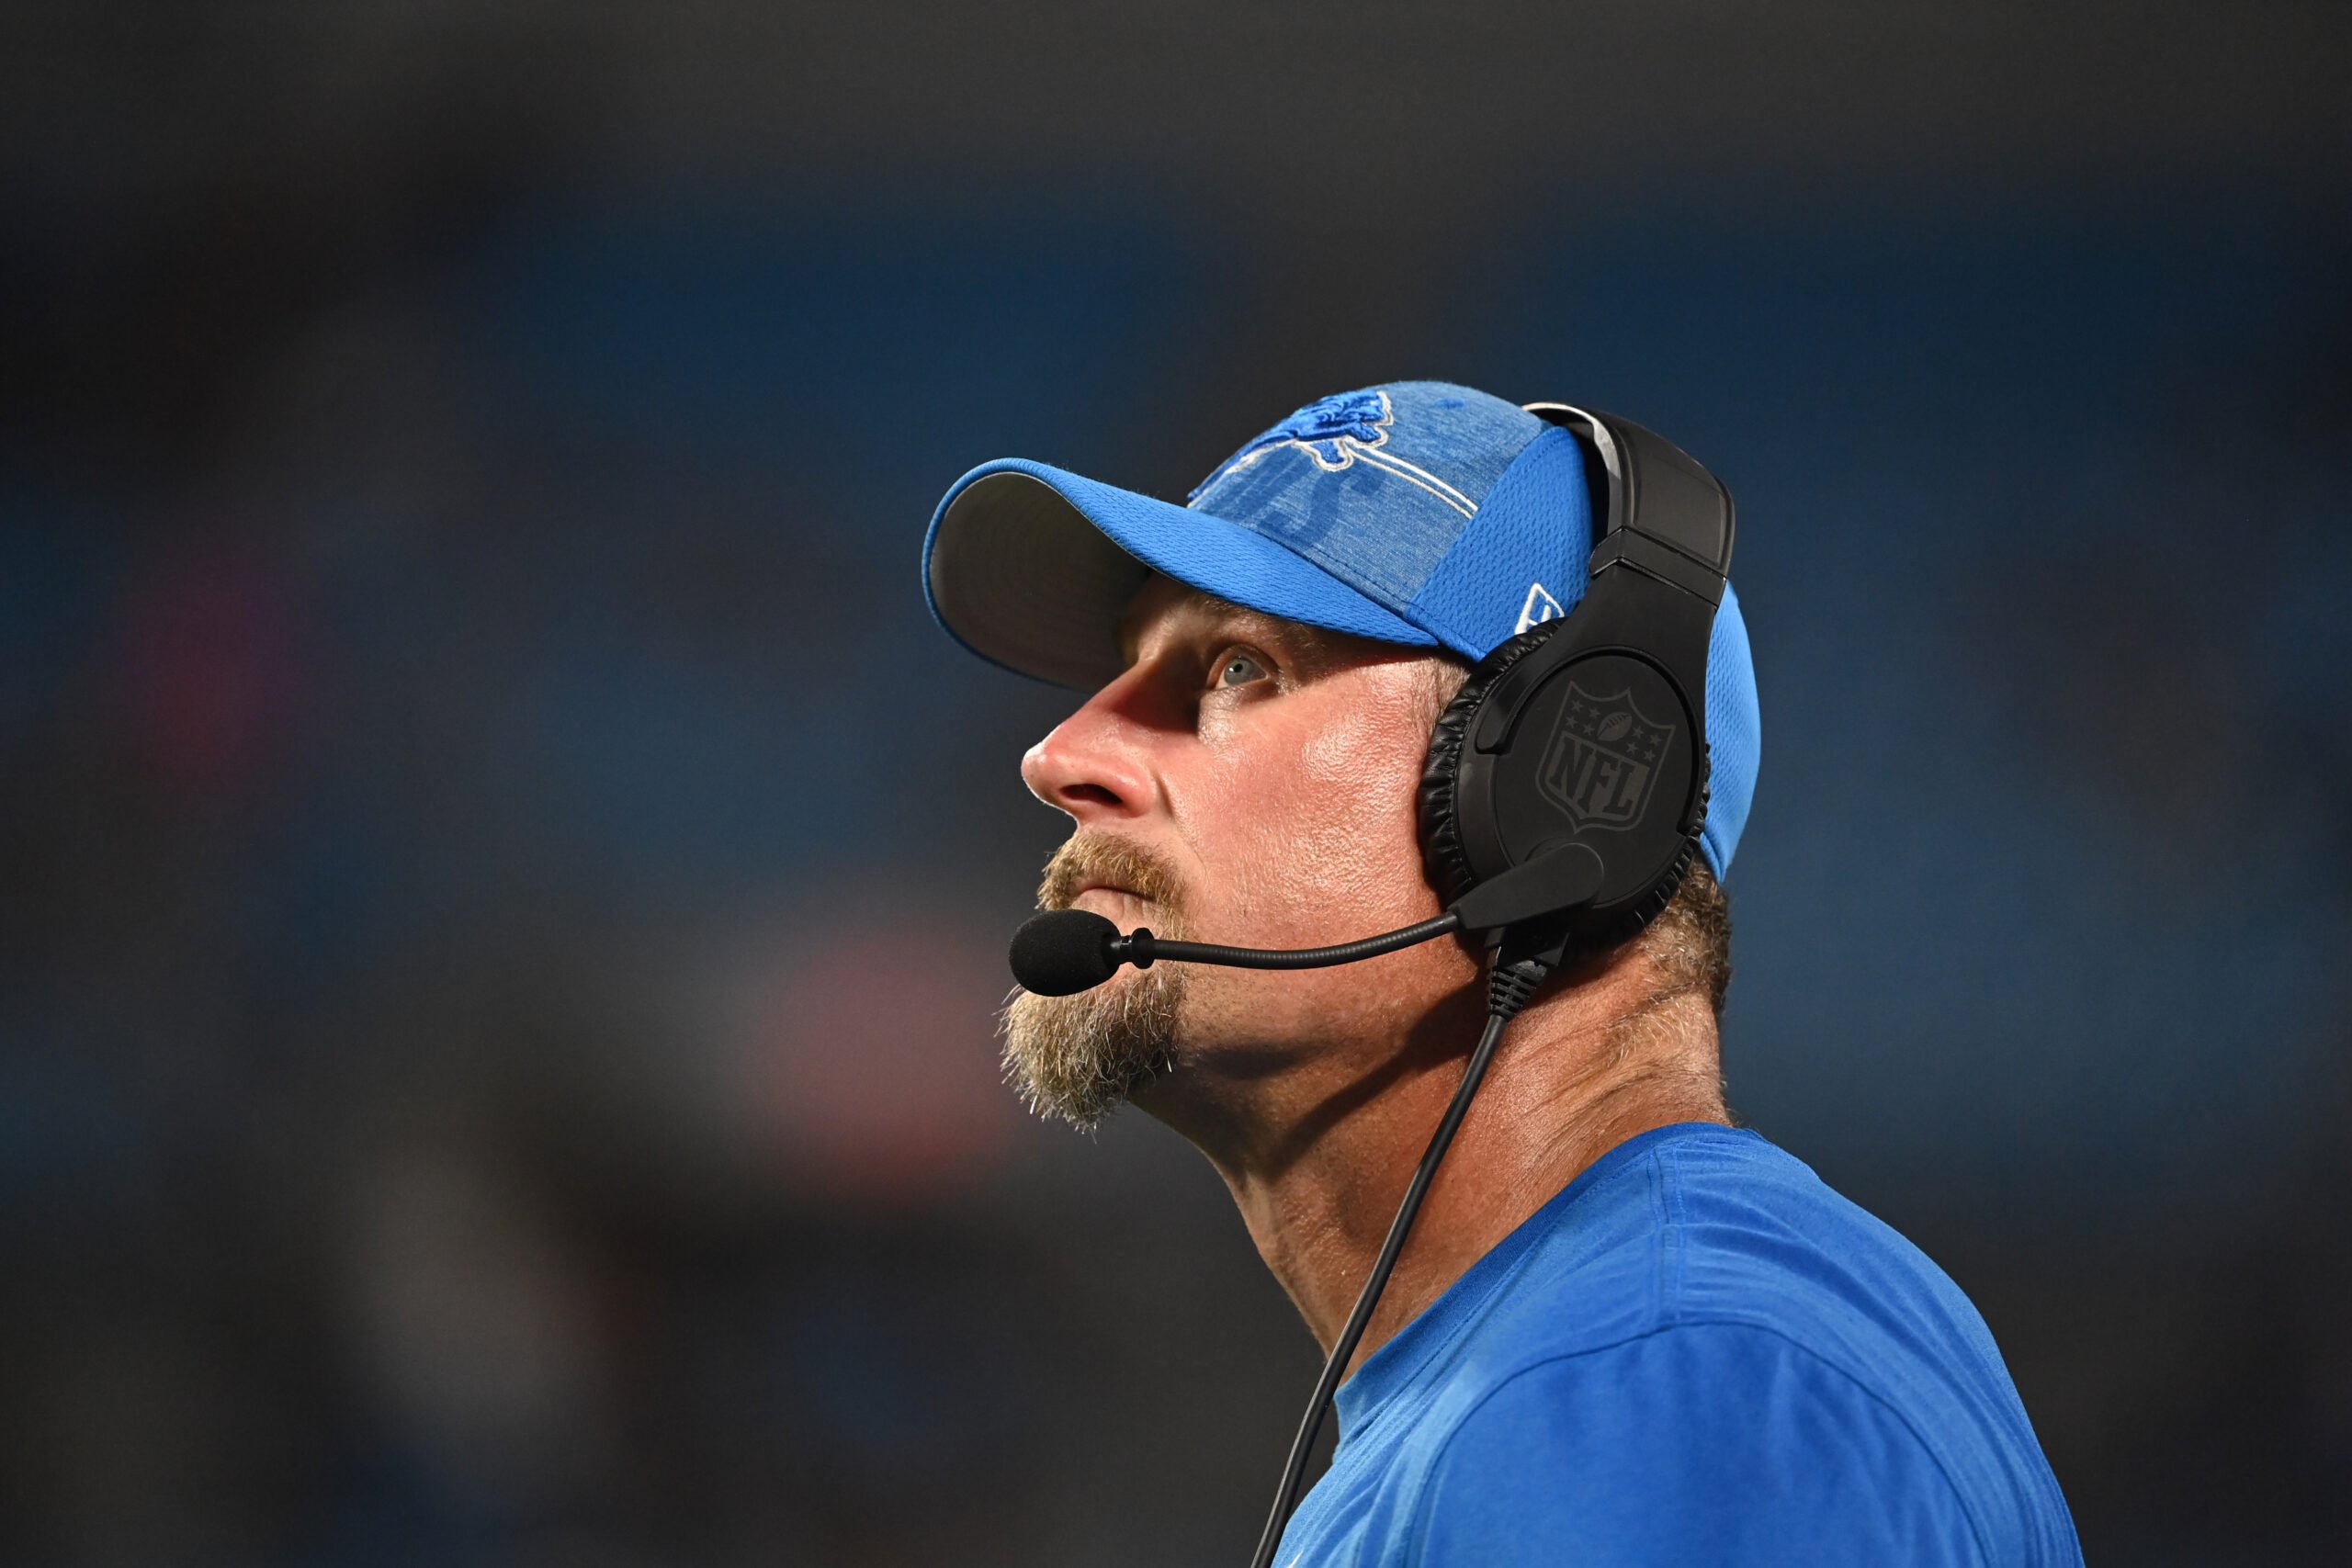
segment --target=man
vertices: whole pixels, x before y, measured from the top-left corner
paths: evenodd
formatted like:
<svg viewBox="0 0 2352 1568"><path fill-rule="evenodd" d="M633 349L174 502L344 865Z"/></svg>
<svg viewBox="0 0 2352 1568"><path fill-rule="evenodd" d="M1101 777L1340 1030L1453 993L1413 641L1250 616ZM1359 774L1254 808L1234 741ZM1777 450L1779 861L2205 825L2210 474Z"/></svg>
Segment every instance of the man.
<svg viewBox="0 0 2352 1568"><path fill-rule="evenodd" d="M2079 1563L2070 1517L1988 1333L1960 1291L1917 1250L1755 1134L1735 1129L1722 1092L1716 1025L1730 972L1722 885L1747 814L1760 748L1754 682L1736 597L1725 592L1710 643L1706 709L1714 784L1700 858L1665 914L1630 943L1566 964L1509 1029L1337 1396L1342 1435L1331 1467L1292 1518L1277 1561L1285 1564ZM1240 449L1180 508L1025 461L986 464L948 492L926 542L926 589L943 626L996 662L1091 693L1023 762L1028 787L1075 824L1046 872L1040 900L1174 936L1279 948L1335 942L1429 919L1442 907L1422 863L1415 801L1432 725L1473 660L1577 604L1593 542L1582 451L1572 437L1513 405L1459 386L1402 382L1312 403ZM1018 997L1006 1014L1007 1070L1035 1109L1088 1126L1129 1100L1196 1144L1226 1179L1262 1257L1328 1350L1340 1334L1417 1159L1461 1078L1485 1009L1478 952L1443 941L1349 967L1286 973L1154 965L1072 998Z"/></svg>

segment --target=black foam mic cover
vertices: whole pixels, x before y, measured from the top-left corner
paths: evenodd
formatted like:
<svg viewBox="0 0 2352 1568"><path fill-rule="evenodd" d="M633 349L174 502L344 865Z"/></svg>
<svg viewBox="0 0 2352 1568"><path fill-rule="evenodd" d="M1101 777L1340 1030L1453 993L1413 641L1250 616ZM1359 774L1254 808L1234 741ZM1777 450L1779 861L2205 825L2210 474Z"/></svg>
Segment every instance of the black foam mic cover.
<svg viewBox="0 0 2352 1568"><path fill-rule="evenodd" d="M1083 991L1107 981L1121 967L1110 946L1120 935L1116 925L1102 916L1080 908L1065 908L1035 915L1015 931L1009 952L1010 966L1019 986L1040 996L1065 996Z"/></svg>

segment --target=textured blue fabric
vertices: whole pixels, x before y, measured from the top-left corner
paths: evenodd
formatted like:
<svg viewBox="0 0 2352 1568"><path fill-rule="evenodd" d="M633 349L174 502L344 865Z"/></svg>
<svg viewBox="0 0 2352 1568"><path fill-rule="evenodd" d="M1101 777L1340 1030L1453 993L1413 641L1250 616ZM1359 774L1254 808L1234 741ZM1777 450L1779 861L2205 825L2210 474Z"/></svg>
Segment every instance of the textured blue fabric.
<svg viewBox="0 0 2352 1568"><path fill-rule="evenodd" d="M1712 627L1706 684L1706 724L1711 751L1711 797L1701 849L1719 878L1726 872L1749 815L1760 766L1760 710L1748 635L1735 588L1728 582Z"/></svg>
<svg viewBox="0 0 2352 1568"><path fill-rule="evenodd" d="M1445 645L1475 660L1523 628L1573 607L1584 592L1592 547L1593 522L1580 447L1566 430L1546 426L1521 452L1485 497L1476 516L1464 524L1452 551L1428 574L1406 612L1407 617L1431 629ZM1551 614L1530 613L1538 591L1559 608Z"/></svg>
<svg viewBox="0 0 2352 1568"><path fill-rule="evenodd" d="M1593 528L1581 449L1572 436L1511 403L1449 382L1398 382L1326 398L1293 412L1219 464L1182 507L1015 458L983 465L956 482L935 512L923 550L926 595L940 624L984 656L1031 673L1080 683L1135 582L1103 562L1055 573L1048 558L1089 547L1082 539L1041 534L1023 495L991 479L1022 474L1052 487L1115 553L1243 606L1325 627L1413 646L1442 646L1474 661L1524 627L1571 610L1584 593ZM1750 807L1760 759L1760 721L1748 640L1736 594L1727 593L1714 622L1706 686L1713 791L1702 852L1719 877L1727 872Z"/></svg>
<svg viewBox="0 0 2352 1568"><path fill-rule="evenodd" d="M1987 1329L1958 1288L1907 1241L1826 1187L1808 1168L1752 1133L1687 1123L1644 1134L1606 1155L1376 1352L1339 1392L1341 1437L1331 1468L1299 1506L1276 1561L1286 1568L1577 1563L1583 1568L1719 1564L2037 1568L2082 1562L2070 1516Z"/></svg>

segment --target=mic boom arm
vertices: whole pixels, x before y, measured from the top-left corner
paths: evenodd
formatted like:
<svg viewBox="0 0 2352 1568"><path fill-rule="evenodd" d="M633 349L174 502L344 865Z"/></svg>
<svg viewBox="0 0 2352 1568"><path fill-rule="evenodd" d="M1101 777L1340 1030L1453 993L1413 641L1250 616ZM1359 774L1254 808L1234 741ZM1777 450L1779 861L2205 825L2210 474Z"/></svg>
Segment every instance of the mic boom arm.
<svg viewBox="0 0 2352 1568"><path fill-rule="evenodd" d="M1349 942L1308 949L1263 949L1164 939L1143 928L1123 936L1110 920L1087 909L1067 908L1036 914L1015 932L1009 957L1015 978L1025 989L1046 997L1074 994L1107 981L1125 963L1143 968L1161 960L1265 970L1293 970L1337 965L1369 959L1458 931L1477 933L1502 931L1588 904L1598 892L1605 871L1598 856L1581 845L1570 844L1536 856L1474 888L1442 914L1404 928Z"/></svg>
<svg viewBox="0 0 2352 1568"><path fill-rule="evenodd" d="M1292 970L1337 965L1378 956L1462 929L1459 913L1450 909L1431 919L1385 933L1349 942L1307 949L1261 949L1157 938L1147 927L1110 941L1108 953L1114 961L1145 969L1159 959L1266 970Z"/></svg>

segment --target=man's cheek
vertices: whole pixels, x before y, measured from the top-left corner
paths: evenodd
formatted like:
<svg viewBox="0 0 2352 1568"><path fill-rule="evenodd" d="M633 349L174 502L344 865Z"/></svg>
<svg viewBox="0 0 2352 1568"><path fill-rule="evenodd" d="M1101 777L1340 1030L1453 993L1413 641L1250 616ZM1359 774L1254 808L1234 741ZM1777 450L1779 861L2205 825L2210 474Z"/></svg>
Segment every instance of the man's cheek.
<svg viewBox="0 0 2352 1568"><path fill-rule="evenodd" d="M1419 886L1419 852L1409 817L1362 792L1322 803L1320 809L1290 812L1282 831L1261 840L1252 856L1253 880L1269 909L1298 912L1305 943L1346 940L1367 933L1351 928L1376 919L1394 903L1398 888Z"/></svg>

